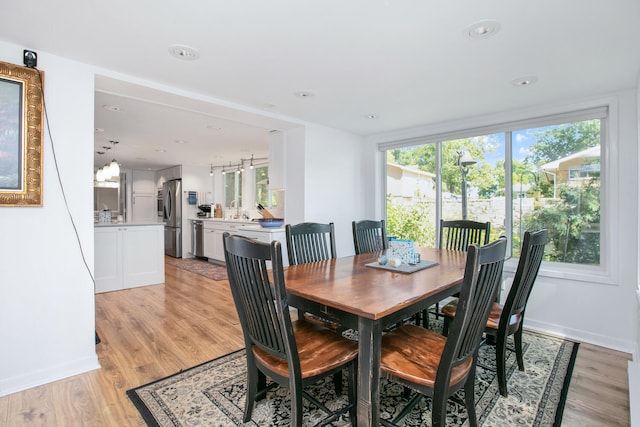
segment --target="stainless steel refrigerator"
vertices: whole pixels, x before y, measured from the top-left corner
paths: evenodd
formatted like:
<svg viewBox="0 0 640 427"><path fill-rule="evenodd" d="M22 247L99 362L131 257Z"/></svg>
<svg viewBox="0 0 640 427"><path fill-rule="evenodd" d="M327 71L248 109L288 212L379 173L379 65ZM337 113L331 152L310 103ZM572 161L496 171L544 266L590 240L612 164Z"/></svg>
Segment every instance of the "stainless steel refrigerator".
<svg viewBox="0 0 640 427"><path fill-rule="evenodd" d="M182 258L182 211L181 188L181 179L167 181L163 185L163 196L164 200L163 207L163 218L165 225L164 232L165 250L165 254L173 257Z"/></svg>

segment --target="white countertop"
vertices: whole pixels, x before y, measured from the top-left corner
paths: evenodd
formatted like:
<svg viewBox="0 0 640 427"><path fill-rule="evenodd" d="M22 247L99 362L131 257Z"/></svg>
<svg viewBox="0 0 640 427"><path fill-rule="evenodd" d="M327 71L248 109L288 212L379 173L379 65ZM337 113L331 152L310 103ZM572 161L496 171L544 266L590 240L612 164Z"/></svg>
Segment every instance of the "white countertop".
<svg viewBox="0 0 640 427"><path fill-rule="evenodd" d="M189 219L192 220L202 221L205 223L215 224L219 224L224 227L228 227L232 229L241 230L263 232L280 232L285 231L284 226L277 228L267 228L263 227L255 221L242 219L240 220L236 220L220 218L205 218L198 217Z"/></svg>
<svg viewBox="0 0 640 427"><path fill-rule="evenodd" d="M93 224L96 227L109 227L128 226L126 227L135 226L164 226L163 222L121 222L112 221L111 223L101 223L97 222Z"/></svg>

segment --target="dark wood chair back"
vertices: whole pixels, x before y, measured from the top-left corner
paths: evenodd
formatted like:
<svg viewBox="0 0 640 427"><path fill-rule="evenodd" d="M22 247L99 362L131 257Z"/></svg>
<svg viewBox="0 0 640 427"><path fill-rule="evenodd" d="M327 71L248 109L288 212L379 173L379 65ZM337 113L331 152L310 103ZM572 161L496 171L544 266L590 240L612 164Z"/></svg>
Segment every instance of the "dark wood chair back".
<svg viewBox="0 0 640 427"><path fill-rule="evenodd" d="M490 222L483 223L469 220L448 220L450 221L440 220L439 241L438 247L442 249L466 251L471 244L486 245L489 243L490 231ZM442 317L440 310L440 304L436 302L435 310L430 313L438 317ZM428 327L428 313L426 309L422 314L422 321L424 326Z"/></svg>
<svg viewBox="0 0 640 427"><path fill-rule="evenodd" d="M256 345L275 357L290 360L294 372L299 369L298 353L293 335L292 325L287 303L287 297L283 277L281 245L277 240L267 244L239 236L232 236L224 234L225 259L231 289L245 337L245 343L247 350ZM272 261L273 287L270 281L267 269L267 261Z"/></svg>
<svg viewBox="0 0 640 427"><path fill-rule="evenodd" d="M326 260L336 258L335 232L333 223L324 224L320 223L305 222L294 225L287 224L285 227L288 256L290 265L294 265Z"/></svg>
<svg viewBox="0 0 640 427"><path fill-rule="evenodd" d="M449 221L441 220L440 226L439 243L439 248L444 249L466 251L471 244L485 245L489 243L490 231L490 222L485 223L467 220L451 220Z"/></svg>
<svg viewBox="0 0 640 427"><path fill-rule="evenodd" d="M492 305L497 295L502 277L507 241L504 236L490 244L482 247L475 244L469 246L463 282L461 287L457 312L450 329L436 377L436 394L439 386L444 392L448 387L452 368L459 365L473 357L475 362L475 354L478 349Z"/></svg>
<svg viewBox="0 0 640 427"><path fill-rule="evenodd" d="M500 322L500 327L508 327L510 316L517 315L524 316L524 311L540 268L548 238L547 230L543 229L532 233L528 231L524 232L523 242L518 265L511 288L508 294L504 305Z"/></svg>
<svg viewBox="0 0 640 427"><path fill-rule="evenodd" d="M362 220L360 221L353 221L352 224L353 238L356 255L363 253L378 251L384 250L388 248L388 243L386 231L386 225L384 220L377 221L373 220Z"/></svg>

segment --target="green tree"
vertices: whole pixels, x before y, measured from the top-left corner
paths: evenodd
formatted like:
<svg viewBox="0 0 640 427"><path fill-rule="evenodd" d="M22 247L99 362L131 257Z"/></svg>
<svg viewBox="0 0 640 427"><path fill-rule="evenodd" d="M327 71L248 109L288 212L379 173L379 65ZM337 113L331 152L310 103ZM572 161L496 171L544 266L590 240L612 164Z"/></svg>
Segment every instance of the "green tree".
<svg viewBox="0 0 640 427"><path fill-rule="evenodd" d="M546 130L537 132L536 135L537 142L530 147L530 154L526 157L525 161L532 164L539 165L560 159L569 155L600 144L600 120L589 120L562 125Z"/></svg>
<svg viewBox="0 0 640 427"><path fill-rule="evenodd" d="M484 161L485 153L495 149L487 136L447 141L442 144L442 181L443 191L460 195L462 182L462 178L458 164L458 153L464 149L469 153L472 158L477 160L478 164L470 168L467 182L471 185L477 186L485 197L489 197L497 191L496 183L504 182L504 173L503 168L495 168ZM421 170L432 173L436 173L436 144L425 144L420 146L389 150L387 154L387 160L400 165L416 167Z"/></svg>
<svg viewBox="0 0 640 427"><path fill-rule="evenodd" d="M581 187L573 187L562 185L558 190L559 196L557 200L551 200L547 206L536 208L532 214L523 219L526 229L535 230L547 228L550 240L545 252L545 259L552 261L585 264L600 264L600 235L599 231L600 217L600 180L596 178L586 181Z"/></svg>

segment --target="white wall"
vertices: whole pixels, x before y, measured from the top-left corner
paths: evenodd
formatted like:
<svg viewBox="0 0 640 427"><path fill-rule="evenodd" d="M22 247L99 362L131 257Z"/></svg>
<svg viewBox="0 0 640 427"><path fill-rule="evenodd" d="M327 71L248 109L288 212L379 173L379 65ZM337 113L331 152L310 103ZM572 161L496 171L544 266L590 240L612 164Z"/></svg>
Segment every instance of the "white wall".
<svg viewBox="0 0 640 427"><path fill-rule="evenodd" d="M629 389L630 411L631 425L640 426L640 334L640 259L636 257L637 278L636 299L636 347L633 360L629 362L628 373ZM636 126L640 136L640 74L636 91L636 103L638 106L636 114ZM637 224L640 228L640 215L637 219ZM637 156L636 161L640 165L640 156ZM640 239L638 239L638 245L640 245Z"/></svg>
<svg viewBox="0 0 640 427"><path fill-rule="evenodd" d="M368 138L368 143L373 150L379 142L394 141L516 120L541 116L574 109L585 108L599 103L603 100L611 102L613 111L610 129L611 140L606 148L609 161L612 190L603 202L603 220L602 229L609 242L602 248L612 271L599 283L582 271L583 280L576 274L560 278L556 275L542 271L532 293L528 306L525 327L538 329L630 353L636 353L638 346L638 309L635 291L638 281L638 129L636 93L630 90L623 92L581 100L576 100L570 104L542 106L525 111L512 111L499 115L473 118L455 122L402 130ZM384 184L379 177L379 171L369 178L378 182L377 193L383 194ZM383 165L380 161L377 168L382 169ZM505 276L513 276L507 272Z"/></svg>
<svg viewBox="0 0 640 427"><path fill-rule="evenodd" d="M2 274L0 291L0 396L99 367L95 349L94 283L83 261L83 254L89 269L93 271L94 246L93 229L93 101L94 73L88 66L38 51L38 68L44 71L45 102L60 175L73 221L79 233L80 248L63 199L54 161L51 140L45 127L43 174L43 207L0 207L0 233L3 243L0 247ZM0 61L22 65L23 46L0 43Z"/></svg>
<svg viewBox="0 0 640 427"><path fill-rule="evenodd" d="M285 218L287 223L309 222L334 223L336 234L336 246L337 256L345 256L354 254L351 221L364 218L363 192L364 184L362 151L364 144L362 137L345 132L317 125L307 125L304 129L300 128L286 133L286 148L287 164L285 182L285 188L287 201Z"/></svg>

